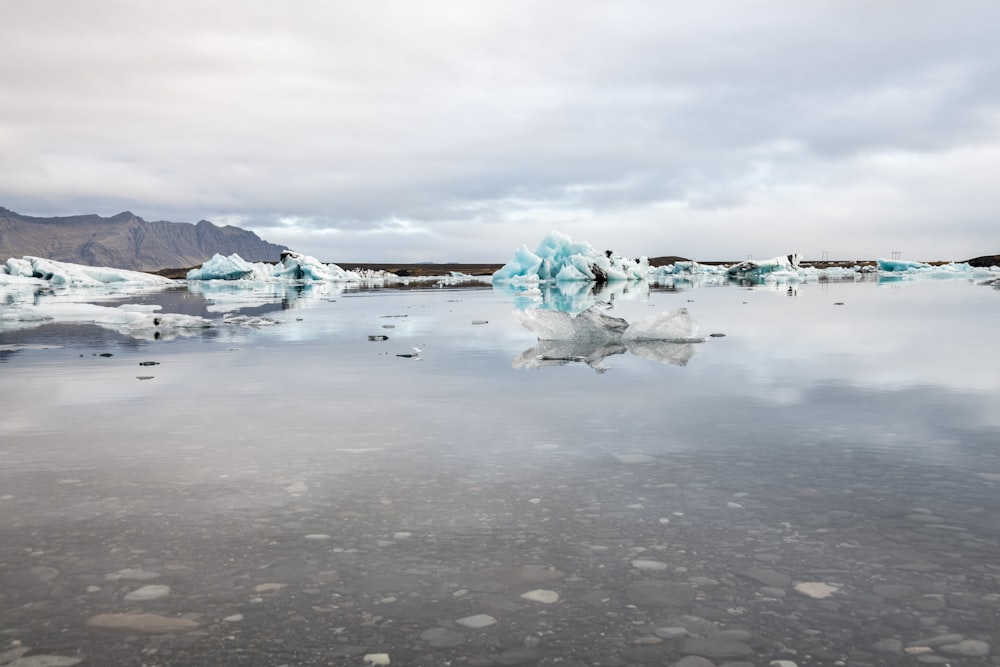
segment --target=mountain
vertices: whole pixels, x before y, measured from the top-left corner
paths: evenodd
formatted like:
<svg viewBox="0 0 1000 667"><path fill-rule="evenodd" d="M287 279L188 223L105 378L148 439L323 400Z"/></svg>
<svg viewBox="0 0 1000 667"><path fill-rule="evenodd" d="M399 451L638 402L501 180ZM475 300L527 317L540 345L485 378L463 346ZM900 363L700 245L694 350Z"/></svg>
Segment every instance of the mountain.
<svg viewBox="0 0 1000 667"><path fill-rule="evenodd" d="M189 267L201 264L217 252L226 255L236 253L248 261L277 261L285 247L264 241L254 233L232 226L220 227L206 220L194 224L162 221L148 222L128 211L106 218L94 214L48 218L25 216L0 207L0 263L11 257L28 255L93 266L105 266L133 270L154 271L165 268Z"/></svg>

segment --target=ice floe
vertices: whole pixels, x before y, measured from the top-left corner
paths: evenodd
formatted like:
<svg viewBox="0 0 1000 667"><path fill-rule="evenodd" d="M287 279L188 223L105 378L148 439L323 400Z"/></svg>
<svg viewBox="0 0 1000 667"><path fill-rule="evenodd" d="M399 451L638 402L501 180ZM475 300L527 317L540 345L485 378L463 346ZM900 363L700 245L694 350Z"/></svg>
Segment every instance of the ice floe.
<svg viewBox="0 0 1000 667"><path fill-rule="evenodd" d="M749 260L730 266L727 270L728 275L735 278L759 278L769 274L781 272L788 274L799 271L801 256L795 252L786 256L781 256L766 260L758 261Z"/></svg>
<svg viewBox="0 0 1000 667"><path fill-rule="evenodd" d="M95 267L61 262L53 260L29 256L20 259L10 258L0 268L0 284L24 282L29 281L33 284L45 284L55 287L101 287L111 284L131 284L165 286L173 284L172 280L155 274L104 267Z"/></svg>
<svg viewBox="0 0 1000 667"><path fill-rule="evenodd" d="M608 315L603 311L611 307L606 303L597 303L575 316L562 311L542 310L513 311L513 318L543 341L653 340L684 343L701 342L705 340L697 335L698 325L685 308L640 319L631 324L624 319Z"/></svg>
<svg viewBox="0 0 1000 667"><path fill-rule="evenodd" d="M200 267L190 270L186 276L189 281L214 280L297 281L360 282L365 279L371 279L373 275L363 276L357 272L345 270L335 264L326 264L310 256L290 251L284 251L279 262L275 264L246 262L237 253L226 257L218 253Z"/></svg>
<svg viewBox="0 0 1000 667"><path fill-rule="evenodd" d="M991 276L1000 273L1000 267L974 267L965 262L959 263L952 262L941 264L931 264L913 261L895 260L880 258L875 261L881 277L896 278L902 277L911 278L927 277L932 278L969 278Z"/></svg>
<svg viewBox="0 0 1000 667"><path fill-rule="evenodd" d="M573 242L569 236L553 231L542 240L533 252L525 245L516 251L513 259L493 274L493 283L526 284L542 282L563 282L582 281L607 282L645 279L649 269L647 258L629 259L614 255L611 251L598 252L587 242Z"/></svg>
<svg viewBox="0 0 1000 667"><path fill-rule="evenodd" d="M640 319L630 324L625 319L611 316L602 311L610 307L605 302L590 307L577 315L559 311L543 310L514 311L512 315L515 320L538 337L539 343L523 353L513 363L514 368L534 368L578 362L586 364L599 372L606 370L603 359L629 351L644 358L671 365L684 366L695 355L695 345L706 340L697 335L698 325L685 308Z"/></svg>

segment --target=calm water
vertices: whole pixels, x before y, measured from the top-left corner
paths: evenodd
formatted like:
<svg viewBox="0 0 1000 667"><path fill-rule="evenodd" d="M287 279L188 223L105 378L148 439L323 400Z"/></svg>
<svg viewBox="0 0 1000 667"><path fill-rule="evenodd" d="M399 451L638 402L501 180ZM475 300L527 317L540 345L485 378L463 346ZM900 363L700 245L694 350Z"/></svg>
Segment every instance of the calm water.
<svg viewBox="0 0 1000 667"><path fill-rule="evenodd" d="M686 306L709 339L689 347L584 349L555 354L512 320L511 311L531 301L488 288L336 290L280 288L256 294L173 292L135 298L171 311L219 317L223 310L276 317L283 323L259 329L227 326L172 340L134 340L95 326L57 325L0 333L0 344L39 343L62 347L0 352L0 666L39 653L84 660L83 665L366 665L664 665L698 655L716 664L767 665L774 659L802 665L1000 665L1000 292L968 281L868 282L769 287L711 286L685 290L633 289L598 296L615 302L611 314L631 320ZM578 310L597 297L582 293L545 303ZM538 356L589 356L592 362L538 362Z"/></svg>

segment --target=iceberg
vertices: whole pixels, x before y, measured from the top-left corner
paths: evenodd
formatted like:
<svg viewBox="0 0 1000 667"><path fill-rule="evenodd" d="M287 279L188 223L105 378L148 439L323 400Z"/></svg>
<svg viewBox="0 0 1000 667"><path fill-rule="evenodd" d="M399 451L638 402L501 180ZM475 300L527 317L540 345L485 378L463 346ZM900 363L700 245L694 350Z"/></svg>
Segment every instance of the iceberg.
<svg viewBox="0 0 1000 667"><path fill-rule="evenodd" d="M633 260L614 255L610 250L600 254L587 242L573 242L569 236L553 231L543 238L533 253L525 245L515 252L514 258L493 274L492 281L498 283L529 285L540 282L557 282L586 281L599 283L645 279L649 269L647 257L643 257Z"/></svg>
<svg viewBox="0 0 1000 667"><path fill-rule="evenodd" d="M786 256L781 256L766 260L758 261L748 260L728 267L727 272L730 277L745 279L757 279L772 273L781 272L798 272L801 257L798 253L793 253Z"/></svg>
<svg viewBox="0 0 1000 667"><path fill-rule="evenodd" d="M974 267L966 262L957 263L953 262L935 265L915 261L893 260L881 258L876 260L878 272L892 274L905 274L909 276L914 276L938 278L984 276L991 275L997 272L997 267Z"/></svg>
<svg viewBox="0 0 1000 667"><path fill-rule="evenodd" d="M517 322L537 336L540 341L577 341L581 342L622 341L661 341L677 343L705 342L703 338L697 336L698 325L685 308L666 312L640 319L630 325L625 319L610 316L601 311L610 308L610 303L597 303L575 316L562 311L540 310L515 311L511 314Z"/></svg>
<svg viewBox="0 0 1000 667"><path fill-rule="evenodd" d="M610 308L610 304L601 302L593 305L575 316L563 311L539 310L513 311L512 316L521 325L536 335L539 341L580 341L585 342L615 340L620 339L630 325L625 319L607 315L600 310Z"/></svg>
<svg viewBox="0 0 1000 667"><path fill-rule="evenodd" d="M121 284L153 286L168 286L174 284L173 280L154 274L107 267L95 267L62 262L31 256L26 256L20 259L10 258L0 268L0 284L23 284L28 283L56 287L99 287Z"/></svg>
<svg viewBox="0 0 1000 667"><path fill-rule="evenodd" d="M356 272L345 270L335 264L325 264L310 256L285 250L281 255L280 261L273 265L266 263L248 263L236 253L227 257L217 254L200 267L190 270L186 276L188 281L226 280L279 281L352 282L376 279L375 275L362 275Z"/></svg>
<svg viewBox="0 0 1000 667"><path fill-rule="evenodd" d="M598 303L575 316L562 311L540 310L514 311L512 315L515 320L538 337L538 344L514 360L514 368L534 368L578 362L585 363L599 372L607 370L602 361L608 356L629 351L641 357L676 366L685 366L695 353L694 343L702 343L705 339L697 335L698 325L685 308L640 319L630 325L625 319L610 316L601 311L611 307L606 303Z"/></svg>
<svg viewBox="0 0 1000 667"><path fill-rule="evenodd" d="M882 258L878 258L876 262L879 271L890 272L899 272L927 270L934 269L931 265L922 262L899 260L891 260Z"/></svg>
<svg viewBox="0 0 1000 667"><path fill-rule="evenodd" d="M255 272L255 266L247 262L235 253L227 257L217 253L200 267L192 269L187 273L186 277L189 281L212 280L237 280L253 276Z"/></svg>

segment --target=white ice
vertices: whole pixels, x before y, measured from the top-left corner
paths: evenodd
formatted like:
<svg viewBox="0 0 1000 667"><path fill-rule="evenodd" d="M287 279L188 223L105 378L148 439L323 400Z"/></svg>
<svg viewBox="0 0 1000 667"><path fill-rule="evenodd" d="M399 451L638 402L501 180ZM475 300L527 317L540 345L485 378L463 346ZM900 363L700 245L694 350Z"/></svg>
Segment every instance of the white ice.
<svg viewBox="0 0 1000 667"><path fill-rule="evenodd" d="M532 310L516 310L511 314L517 322L534 333L540 341L571 341L596 342L620 339L630 324L625 320L605 314L601 311L610 307L605 303L597 303L575 316L562 311L532 309Z"/></svg>
<svg viewBox="0 0 1000 667"><path fill-rule="evenodd" d="M595 342L620 340L661 341L683 343L704 342L697 334L698 325L685 308L666 312L640 319L630 324L625 319L611 316L601 311L611 308L609 304L599 302L575 316L561 311L543 310L516 310L511 314L516 321L533 333L542 341L568 341Z"/></svg>
<svg viewBox="0 0 1000 667"><path fill-rule="evenodd" d="M246 262L237 253L227 257L217 254L198 268L190 270L187 275L187 280L192 281L221 280L278 281L351 282L359 282L385 278L385 272L363 272L347 271L335 264L326 264L312 257L298 253L287 251L282 253L281 260L275 264Z"/></svg>
<svg viewBox="0 0 1000 667"><path fill-rule="evenodd" d="M733 277L756 278L777 272L793 272L798 271L801 258L796 252L786 256L780 256L770 259L758 261L749 260L728 267L728 274Z"/></svg>
<svg viewBox="0 0 1000 667"><path fill-rule="evenodd" d="M107 267L94 267L29 256L8 259L4 265L0 265L0 284L33 284L57 287L100 287L111 284L129 284L167 286L174 283L170 279L157 275L147 273Z"/></svg>
<svg viewBox="0 0 1000 667"><path fill-rule="evenodd" d="M567 235L554 231L544 238L533 252L524 246L517 250L513 259L493 274L493 283L523 284L528 285L540 282L592 281L605 282L645 279L649 268L647 258L643 257L633 260L613 255L610 251L603 253L597 251L587 242L575 242Z"/></svg>

